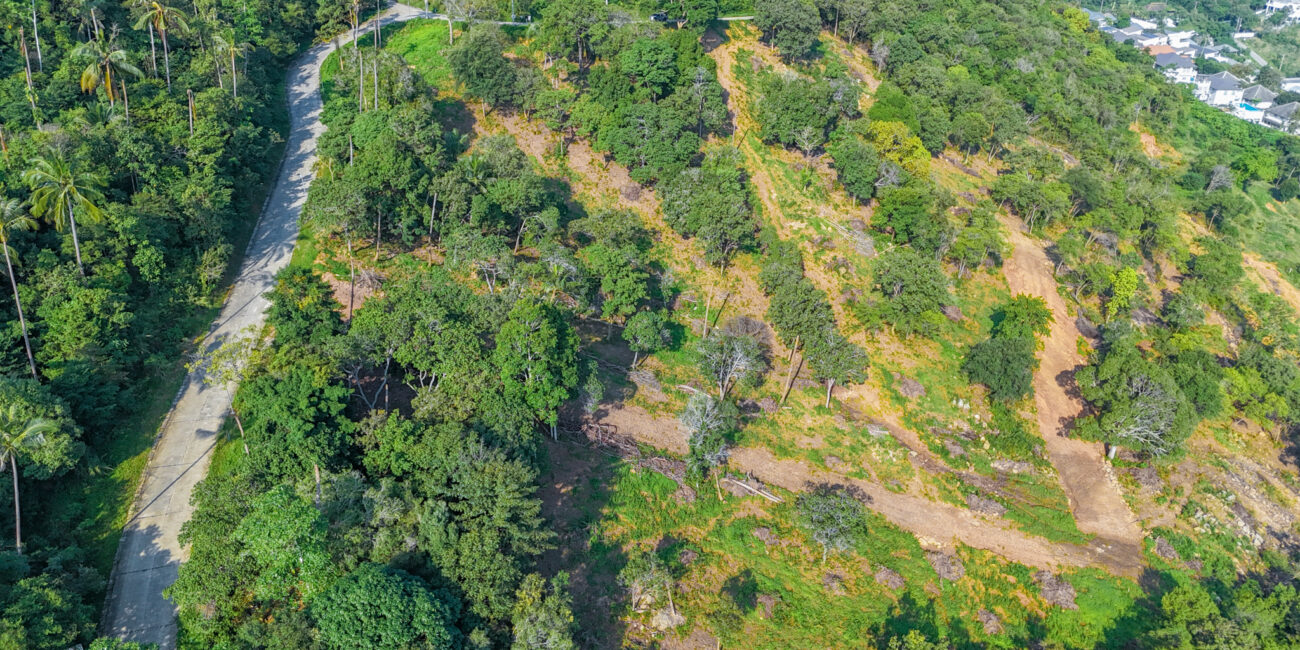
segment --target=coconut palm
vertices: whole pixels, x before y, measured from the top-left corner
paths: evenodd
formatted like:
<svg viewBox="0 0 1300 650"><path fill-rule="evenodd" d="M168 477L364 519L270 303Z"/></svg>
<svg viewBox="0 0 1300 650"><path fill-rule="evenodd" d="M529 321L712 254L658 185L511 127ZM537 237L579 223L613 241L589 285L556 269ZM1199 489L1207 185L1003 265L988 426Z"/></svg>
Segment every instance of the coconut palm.
<svg viewBox="0 0 1300 650"><path fill-rule="evenodd" d="M169 93L171 89L168 30L172 29L180 33L188 31L189 27L186 16L181 10L163 4L157 0L144 0L137 4L138 17L134 25L134 29L144 29L150 25L159 33L164 49L165 70L167 86Z"/></svg>
<svg viewBox="0 0 1300 650"><path fill-rule="evenodd" d="M20 230L29 231L35 229L36 223L25 211L21 201L11 198L0 199L0 249L3 249L6 266L20 323L26 353L33 378L39 380L20 297L18 291L12 261L13 252L8 244L11 233Z"/></svg>
<svg viewBox="0 0 1300 650"><path fill-rule="evenodd" d="M107 38L99 38L79 44L72 51L73 56L87 57L92 60L82 72L80 78L80 87L83 92L92 93L102 85L110 101L110 106L114 106L117 93L113 77L123 78L128 76L139 78L144 75L129 59L129 54L116 44L116 27ZM126 86L123 82L120 87L124 100L126 99Z"/></svg>
<svg viewBox="0 0 1300 650"><path fill-rule="evenodd" d="M27 418L22 416L17 405L10 405L6 410L0 410L0 467L7 463L12 476L14 495L15 523L15 536L17 552L21 555L22 551L20 497L16 459L19 454L23 454L45 443L44 434L58 428L54 422L39 418Z"/></svg>
<svg viewBox="0 0 1300 650"><path fill-rule="evenodd" d="M222 65L220 60L228 56L232 83L232 96L238 98L238 73L236 63L236 56L243 56L250 48L250 44L239 40L237 35L233 29L229 29L222 33L214 34L212 40L215 52L214 53L217 63L218 71Z"/></svg>
<svg viewBox="0 0 1300 650"><path fill-rule="evenodd" d="M70 227L79 271L84 276L76 219L79 211L84 219L94 223L102 219L103 213L96 203L103 202L103 197L99 190L103 183L99 175L78 170L61 154L36 157L31 162L32 168L23 173L23 179L32 189L31 203L33 215L49 219L60 232L65 227Z"/></svg>

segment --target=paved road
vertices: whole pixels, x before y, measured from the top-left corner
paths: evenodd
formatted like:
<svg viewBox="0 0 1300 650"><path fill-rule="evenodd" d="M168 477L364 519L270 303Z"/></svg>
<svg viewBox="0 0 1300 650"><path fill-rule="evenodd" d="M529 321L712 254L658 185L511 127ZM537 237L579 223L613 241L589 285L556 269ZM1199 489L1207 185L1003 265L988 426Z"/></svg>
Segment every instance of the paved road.
<svg viewBox="0 0 1300 650"><path fill-rule="evenodd" d="M214 444L232 399L230 390L204 385L201 373L187 375L175 403L156 440L119 545L101 624L101 633L126 640L157 644L164 650L176 647L176 607L161 592L173 583L186 553L176 539L183 523L191 517L190 498L194 485L205 476ZM202 345L210 349L249 327L262 324L269 303L264 294L273 287L275 275L289 263L298 231L298 219L310 185L318 135L322 134L319 67L334 46L329 43L315 46L300 56L288 73L288 85L291 130L276 183L261 216L232 290ZM383 25L433 15L397 4L379 18ZM340 42L350 41L350 34L340 37Z"/></svg>

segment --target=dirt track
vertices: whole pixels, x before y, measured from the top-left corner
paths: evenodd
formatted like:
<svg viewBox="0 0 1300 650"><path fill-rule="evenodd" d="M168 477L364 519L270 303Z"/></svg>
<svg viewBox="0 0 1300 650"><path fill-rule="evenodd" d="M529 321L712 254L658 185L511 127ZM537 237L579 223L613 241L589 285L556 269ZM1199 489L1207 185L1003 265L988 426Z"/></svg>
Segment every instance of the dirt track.
<svg viewBox="0 0 1300 650"><path fill-rule="evenodd" d="M1055 319L1040 356L1040 367L1034 378L1035 399L1038 424L1050 459L1056 468L1080 531L1097 535L1112 545L1116 556L1125 556L1125 562L1140 562L1143 534L1123 497L1110 465L1104 461L1103 445L1066 437L1068 424L1082 411L1082 403L1066 391L1076 369L1085 363L1076 347L1080 334L1057 289L1052 266L1041 245L1024 234L1018 220L1004 216L1003 222L1014 250L1003 269L1012 293L1033 295L1044 299Z"/></svg>

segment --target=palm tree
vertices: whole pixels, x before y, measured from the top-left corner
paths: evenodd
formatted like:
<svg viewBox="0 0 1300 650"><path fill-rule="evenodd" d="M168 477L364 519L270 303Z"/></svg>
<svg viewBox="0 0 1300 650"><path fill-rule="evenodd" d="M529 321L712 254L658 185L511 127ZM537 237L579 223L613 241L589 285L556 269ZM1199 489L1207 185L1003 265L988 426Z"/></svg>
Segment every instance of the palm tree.
<svg viewBox="0 0 1300 650"><path fill-rule="evenodd" d="M168 34L168 29L173 29L181 33L188 31L189 27L185 14L179 9L165 5L157 0L144 0L138 4L140 14L134 26L135 29L143 29L150 26L158 31L164 47L165 69L167 86L169 93L171 89Z"/></svg>
<svg viewBox="0 0 1300 650"><path fill-rule="evenodd" d="M114 76L122 77L131 76L137 78L143 77L143 73L130 62L128 53L116 45L116 27L107 39L101 38L79 44L72 52L73 56L80 56L92 59L91 63L82 71L80 78L80 86L83 92L93 93L99 86L103 86L110 101L110 106L114 105L117 91L114 85ZM126 88L124 82L120 88L125 101L126 95Z"/></svg>
<svg viewBox="0 0 1300 650"><path fill-rule="evenodd" d="M31 201L33 214L50 220L60 232L65 226L70 226L78 267L81 275L85 275L80 251L76 220L76 213L80 211L83 217L93 223L102 219L103 212L96 204L104 200L98 188L104 183L97 174L78 170L61 154L36 158L31 161L32 168L23 173L23 179L32 189Z"/></svg>
<svg viewBox="0 0 1300 650"><path fill-rule="evenodd" d="M239 40L233 28L213 36L214 57L217 61L217 67L219 71L221 65L220 60L228 55L232 82L232 96L238 98L238 75L236 63L236 55L245 55L251 44Z"/></svg>
<svg viewBox="0 0 1300 650"><path fill-rule="evenodd" d="M12 476L14 493L15 525L15 535L17 552L21 555L22 551L20 502L16 456L44 443L44 434L57 428L55 423L44 419L23 417L16 404L10 404L7 410L0 410L0 468L7 462Z"/></svg>
<svg viewBox="0 0 1300 650"><path fill-rule="evenodd" d="M29 335L16 283L16 278L13 270L11 249L8 243L11 232L19 230L29 231L35 229L36 223L23 209L23 205L19 200L11 198L0 199L0 248L3 249L7 272L9 277L22 332L26 352L30 369L34 379L39 379L30 342Z"/></svg>

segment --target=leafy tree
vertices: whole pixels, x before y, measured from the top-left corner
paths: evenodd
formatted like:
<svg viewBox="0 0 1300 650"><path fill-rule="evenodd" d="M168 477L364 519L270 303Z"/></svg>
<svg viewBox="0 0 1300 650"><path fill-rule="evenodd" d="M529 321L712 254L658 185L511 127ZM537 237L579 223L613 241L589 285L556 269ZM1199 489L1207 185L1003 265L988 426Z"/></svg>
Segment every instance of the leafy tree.
<svg viewBox="0 0 1300 650"><path fill-rule="evenodd" d="M688 454L687 461L688 471L697 478L704 477L715 467L725 464L729 456L729 441L736 431L739 413L730 402L716 398L706 393L700 392L691 396L678 419L688 434Z"/></svg>
<svg viewBox="0 0 1300 650"><path fill-rule="evenodd" d="M835 166L838 178L848 193L859 201L868 201L875 195L877 178L881 160L878 153L874 147L853 134L838 134L832 140L828 149Z"/></svg>
<svg viewBox="0 0 1300 650"><path fill-rule="evenodd" d="M953 235L951 227L937 205L936 198L931 188L923 183L913 181L896 188L891 188L880 193L880 201L872 220L873 227L880 231L893 237L896 242L910 244L917 250L929 253L939 251L951 241Z"/></svg>
<svg viewBox="0 0 1300 650"><path fill-rule="evenodd" d="M947 285L947 280L937 260L923 256L908 248L895 248L881 255L876 262L874 284L879 297L874 304L864 302L861 314L868 324L887 323L902 334L928 333L934 330L942 316L939 310L951 300Z"/></svg>
<svg viewBox="0 0 1300 650"><path fill-rule="evenodd" d="M79 211L85 221L96 222L102 220L104 214L98 205L104 198L99 189L103 184L102 178L96 174L78 169L61 153L32 159L30 168L23 175L23 179L32 189L31 201L33 215L44 217L53 222L59 231L70 226L79 271L84 274L77 228L76 215Z"/></svg>
<svg viewBox="0 0 1300 650"><path fill-rule="evenodd" d="M365 563L337 581L314 601L312 606L320 631L320 638L326 648L355 648L359 645L370 648L398 650L417 647L457 647L462 635L454 624L460 612L460 602L443 590L431 590L424 581L406 572L372 563Z"/></svg>
<svg viewBox="0 0 1300 650"><path fill-rule="evenodd" d="M309 365L295 364L286 371L258 375L242 384L234 399L234 408L246 415L245 434L250 446L250 459L255 467L277 479L298 479L336 464L347 446L350 423L344 416L350 390L324 377Z"/></svg>
<svg viewBox="0 0 1300 650"><path fill-rule="evenodd" d="M510 650L575 650L578 646L574 639L575 624L570 596L567 592L568 574L561 572L549 581L536 574L527 575L518 588L512 619L513 640Z"/></svg>
<svg viewBox="0 0 1300 650"><path fill-rule="evenodd" d="M5 625L0 634L0 641L9 647L42 650L57 650L67 648L90 637L94 631L95 610L74 587L70 578L47 573L20 579L9 588L4 615Z"/></svg>
<svg viewBox="0 0 1300 650"><path fill-rule="evenodd" d="M815 377L826 384L826 407L829 408L833 388L837 384L846 385L866 381L869 361L866 351L859 346L849 341L835 330L833 321L823 330L807 339L807 355L812 365Z"/></svg>
<svg viewBox="0 0 1300 650"><path fill-rule="evenodd" d="M685 168L689 160L698 152L700 141L696 134L688 130L691 125L683 115L662 103L634 103L619 108L604 122L597 136L597 146L610 152L619 163L628 166L631 178L643 184L671 177Z"/></svg>
<svg viewBox="0 0 1300 650"><path fill-rule="evenodd" d="M822 140L838 114L834 100L835 91L828 82L800 77L784 77L776 75L762 76L761 94L757 103L757 118L760 128L760 135L765 142L781 144L788 147L796 146L801 135L810 130Z"/></svg>
<svg viewBox="0 0 1300 650"><path fill-rule="evenodd" d="M972 382L984 384L989 390L989 395L995 399L1013 401L1026 397L1033 392L1033 373L1039 364L1034 354L1034 338L1022 336L995 336L972 346L961 367Z"/></svg>
<svg viewBox="0 0 1300 650"><path fill-rule="evenodd" d="M868 533L868 517L861 500L844 487L823 484L817 486L811 491L800 494L796 501L796 508L799 524L807 530L812 539L823 547L823 563L829 553L847 550Z"/></svg>
<svg viewBox="0 0 1300 650"><path fill-rule="evenodd" d="M1136 270L1130 267L1125 267L1110 275L1111 295L1106 304L1107 320L1112 319L1119 313L1127 310L1139 286L1139 280Z"/></svg>
<svg viewBox="0 0 1300 650"><path fill-rule="evenodd" d="M447 61L455 77L466 89L469 94L480 99L490 107L497 108L514 101L516 74L514 65L504 56L505 41L499 26L487 24L476 24L461 41L446 53Z"/></svg>
<svg viewBox="0 0 1300 650"><path fill-rule="evenodd" d="M588 65L588 56L594 45L602 39L609 29L607 17L608 10L605 4L596 0L557 0L546 5L538 22L538 30L547 52L553 55L574 60L581 67Z"/></svg>
<svg viewBox="0 0 1300 650"><path fill-rule="evenodd" d="M621 584L635 593L647 596L654 600L665 598L669 604L670 613L677 614L672 596L674 580L670 567L657 553L638 551L630 555L627 562L617 577Z"/></svg>
<svg viewBox="0 0 1300 650"><path fill-rule="evenodd" d="M1083 419L1077 427L1082 436L1158 456L1164 456L1177 452L1196 424L1196 415L1191 403L1186 399L1177 383L1166 369L1146 359L1130 337L1121 337L1109 344L1099 363L1082 368L1076 375L1081 394L1097 409L1098 415Z"/></svg>
<svg viewBox="0 0 1300 650"><path fill-rule="evenodd" d="M626 317L635 313L642 302L649 297L649 273L641 267L635 249L629 247L613 248L602 243L597 243L582 249L583 258L592 274L600 279L600 290L604 297L601 305L603 318Z"/></svg>
<svg viewBox="0 0 1300 650"><path fill-rule="evenodd" d="M639 311L628 319L622 332L622 338L628 343L629 347L635 354L631 367L635 368L642 353L648 355L666 347L671 341L671 334L668 328L668 321L662 312L654 311Z"/></svg>
<svg viewBox="0 0 1300 650"><path fill-rule="evenodd" d="M671 87L678 76L677 61L677 52L665 39L642 38L637 40L617 54L620 69L631 78L635 84L649 90L652 97L659 98Z"/></svg>
<svg viewBox="0 0 1300 650"><path fill-rule="evenodd" d="M1225 373L1216 356L1206 350L1192 349L1177 354L1169 366L1170 373L1182 392L1196 409L1197 413L1203 418L1215 417L1222 412L1224 401L1223 384Z"/></svg>
<svg viewBox="0 0 1300 650"><path fill-rule="evenodd" d="M705 257L712 263L725 265L737 251L753 248L755 226L748 201L743 168L740 162L738 151L731 147L722 147L708 151L702 166L685 169L663 184L660 190L665 220L676 231L686 237L697 237L704 247Z"/></svg>
<svg viewBox="0 0 1300 650"><path fill-rule="evenodd" d="M297 495L288 486L278 486L254 500L248 513L233 531L233 537L242 544L242 554L250 559L257 572L253 587L255 595L263 600L276 601L296 597L311 600L321 594L334 579L337 570L331 559L326 542L326 523L317 509Z"/></svg>
<svg viewBox="0 0 1300 650"><path fill-rule="evenodd" d="M1292 200L1300 196L1300 180L1293 177L1285 179L1278 184L1275 193L1278 200L1284 202Z"/></svg>
<svg viewBox="0 0 1300 650"><path fill-rule="evenodd" d="M536 418L550 424L554 437L558 414L557 409L568 397L577 380L576 358L578 342L570 326L564 321L560 312L554 308L532 299L525 298L515 304L497 335L493 357L507 396L527 404Z"/></svg>
<svg viewBox="0 0 1300 650"><path fill-rule="evenodd" d="M310 269L290 266L280 273L275 287L268 296L271 303L267 313L267 322L274 331L277 345L288 347L302 346L311 349L322 349L331 338L340 334L345 330L331 288Z"/></svg>
<svg viewBox="0 0 1300 650"><path fill-rule="evenodd" d="M1025 294L1018 294L1000 308L999 313L995 315L996 322L992 332L995 337L1014 339L1019 338L1030 340L1047 335L1054 320L1052 313L1042 298Z"/></svg>
<svg viewBox="0 0 1300 650"><path fill-rule="evenodd" d="M763 33L763 38L776 48L786 60L807 58L811 55L821 28L820 16L814 4L806 0L760 0L755 6L755 23Z"/></svg>

